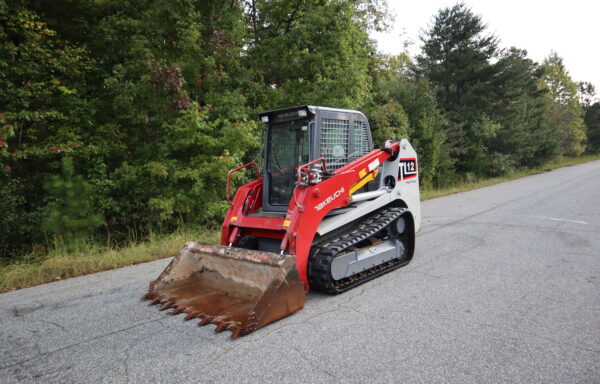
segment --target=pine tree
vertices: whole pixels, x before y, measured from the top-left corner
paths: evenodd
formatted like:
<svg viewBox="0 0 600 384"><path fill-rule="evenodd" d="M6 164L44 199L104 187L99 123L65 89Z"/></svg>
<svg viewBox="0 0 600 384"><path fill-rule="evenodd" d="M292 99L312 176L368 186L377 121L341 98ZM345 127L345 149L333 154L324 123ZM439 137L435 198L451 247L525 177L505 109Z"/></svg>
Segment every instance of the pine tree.
<svg viewBox="0 0 600 384"><path fill-rule="evenodd" d="M498 39L492 34L486 34L486 26L479 16L475 15L463 2L449 8L443 8L435 15L433 23L422 36L422 54L417 57L418 72L428 79L436 91L439 105L446 114L452 129L448 133L450 140L455 143L454 155L458 158L459 170L484 174L486 167L486 142L495 135L498 125L488 117L497 99L496 87L491 84L499 69L490 62L498 53Z"/></svg>
<svg viewBox="0 0 600 384"><path fill-rule="evenodd" d="M85 238L95 230L103 221L102 214L98 213L92 203L93 187L80 175L74 175L73 159L66 157L62 159L62 175L53 177L45 184L45 190L51 201L47 207L47 211L42 223L43 229L72 241L77 238Z"/></svg>
<svg viewBox="0 0 600 384"><path fill-rule="evenodd" d="M539 165L555 157L557 153L558 142L554 133L555 129L547 120L548 106L546 101L547 91L539 85L543 74L541 66L526 56L528 52L513 47L503 53L496 65L499 69L499 74L493 83L497 88L498 98L492 113L494 120L500 123L502 127L488 145L489 149L497 159L496 165L501 167L494 170L497 174L515 167L525 166L530 167ZM499 162L503 157L504 163Z"/></svg>

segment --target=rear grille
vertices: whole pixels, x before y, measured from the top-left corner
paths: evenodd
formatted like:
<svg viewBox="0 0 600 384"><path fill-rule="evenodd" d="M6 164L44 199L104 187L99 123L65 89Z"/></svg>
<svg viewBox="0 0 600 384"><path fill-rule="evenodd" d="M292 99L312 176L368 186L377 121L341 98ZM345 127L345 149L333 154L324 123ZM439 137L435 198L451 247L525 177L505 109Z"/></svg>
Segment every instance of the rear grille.
<svg viewBox="0 0 600 384"><path fill-rule="evenodd" d="M358 158L371 151L372 149L369 141L367 123L362 120L353 120L352 132L350 132L350 120L323 118L321 122L320 153L321 157L325 158L328 171L333 171Z"/></svg>
<svg viewBox="0 0 600 384"><path fill-rule="evenodd" d="M349 125L349 120L323 118L322 123L320 143L321 157L325 158L328 171L333 171L341 167L347 163L348 157L349 141L348 137Z"/></svg>
<svg viewBox="0 0 600 384"><path fill-rule="evenodd" d="M353 148L349 156L349 160L352 161L371 151L368 138L366 122L359 120L355 120L354 123L352 146Z"/></svg>

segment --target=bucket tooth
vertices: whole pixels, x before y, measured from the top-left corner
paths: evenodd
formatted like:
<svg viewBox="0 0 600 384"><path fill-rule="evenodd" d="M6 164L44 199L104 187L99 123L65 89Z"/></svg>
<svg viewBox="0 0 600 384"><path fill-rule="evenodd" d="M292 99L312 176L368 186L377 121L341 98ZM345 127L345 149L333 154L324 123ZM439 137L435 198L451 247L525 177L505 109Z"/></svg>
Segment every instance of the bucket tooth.
<svg viewBox="0 0 600 384"><path fill-rule="evenodd" d="M148 304L151 305L155 305L160 303L161 302L160 298L155 298Z"/></svg>
<svg viewBox="0 0 600 384"><path fill-rule="evenodd" d="M181 306L177 307L174 308L176 309L168 314L172 315L177 315L183 313L188 308Z"/></svg>
<svg viewBox="0 0 600 384"><path fill-rule="evenodd" d="M140 300L147 300L151 298L153 296L149 293L147 293L141 297Z"/></svg>
<svg viewBox="0 0 600 384"><path fill-rule="evenodd" d="M241 328L237 327L232 330L231 338L234 339L240 336L241 330Z"/></svg>
<svg viewBox="0 0 600 384"><path fill-rule="evenodd" d="M174 303L173 301L168 301L162 305L159 309L161 311L163 311L172 307Z"/></svg>
<svg viewBox="0 0 600 384"><path fill-rule="evenodd" d="M204 317L202 319L198 324L200 326L204 326L210 323L211 323L211 318L208 316Z"/></svg>
<svg viewBox="0 0 600 384"><path fill-rule="evenodd" d="M184 319L186 321L190 320L196 317L197 317L198 313L199 312L191 312L189 313L188 313Z"/></svg>
<svg viewBox="0 0 600 384"><path fill-rule="evenodd" d="M223 322L219 323L215 329L215 332L219 333L227 329L227 324Z"/></svg>

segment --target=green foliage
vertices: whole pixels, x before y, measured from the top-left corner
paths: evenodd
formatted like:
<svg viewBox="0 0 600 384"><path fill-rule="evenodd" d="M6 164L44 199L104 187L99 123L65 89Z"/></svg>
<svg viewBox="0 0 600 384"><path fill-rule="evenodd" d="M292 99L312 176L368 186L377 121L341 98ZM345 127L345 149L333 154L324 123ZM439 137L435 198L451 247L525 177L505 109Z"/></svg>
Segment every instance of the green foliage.
<svg viewBox="0 0 600 384"><path fill-rule="evenodd" d="M8 258L14 254L18 254L26 252L30 250L32 244L38 243L42 239L37 235L40 231L40 224L43 213L42 208L38 205L31 206L28 202L28 196L33 195L30 186L21 179L12 178L10 179L3 179L0 183L0 210L1 214L0 225L0 259Z"/></svg>
<svg viewBox="0 0 600 384"><path fill-rule="evenodd" d="M498 67L491 62L498 54L498 39L493 35L485 33L486 27L479 16L475 15L465 4L460 3L450 8L443 8L435 15L433 23L422 37L423 42L422 55L417 57L418 70L421 75L427 78L435 89L439 105L445 113L453 130L447 134L452 138L454 150L451 152L458 162L459 170L483 174L487 166L486 162L487 144L494 135L498 127L490 118L494 103L497 98L496 87L491 83L498 74Z"/></svg>
<svg viewBox="0 0 600 384"><path fill-rule="evenodd" d="M275 2L263 0L252 1L249 11L249 48L245 60L252 69L252 78L259 83L252 88L251 104L257 108L270 109L296 105L307 104L354 108L363 104L368 96L370 88L368 69L374 49L373 42L368 38L367 21L372 14L367 9L357 12L363 2L334 0L330 1L313 0L300 2Z"/></svg>
<svg viewBox="0 0 600 384"><path fill-rule="evenodd" d="M591 106L594 102L596 95L596 91L595 87L592 83L588 82L579 82L577 83L579 98L580 96L580 101L583 108L587 108Z"/></svg>
<svg viewBox="0 0 600 384"><path fill-rule="evenodd" d="M588 147L589 151L593 153L600 153L600 102L597 102L592 105L586 108L585 117L585 123L587 127Z"/></svg>
<svg viewBox="0 0 600 384"><path fill-rule="evenodd" d="M543 62L544 76L544 81L549 91L548 96L549 110L548 115L549 121L556 129L556 134L559 144L559 154L569 156L578 156L584 153L586 137L585 126L582 116L583 116L583 111L578 98L578 86L571 78L563 63L562 59L554 52Z"/></svg>
<svg viewBox="0 0 600 384"><path fill-rule="evenodd" d="M312 104L363 110L369 118L376 146L388 139L409 138L418 152L421 182L426 187L450 185L457 180L509 174L517 167L535 167L557 156L582 153L586 141L579 96L584 104L589 134L589 150L600 150L598 104L591 105L594 88L583 82L578 93L559 56L551 55L541 67L516 48L500 50L497 37L487 33L482 20L463 4L440 10L423 37L423 52L414 62L406 53L392 58L378 54L368 31L385 29L390 21L386 0L309 0L292 2L261 0L142 0L137 2L117 0L56 0L50 1L0 0L0 211L0 256L8 257L46 246L45 231L66 239L91 237L114 244L189 225L216 228L228 207L224 199L227 170L257 158L260 124L256 119L257 111L302 104ZM246 179L240 172L232 181L237 185Z"/></svg>
<svg viewBox="0 0 600 384"><path fill-rule="evenodd" d="M90 110L82 96L81 85L85 74L93 64L85 49L69 45L57 37L55 31L51 29L32 12L19 8L0 7L0 66L3 85L0 89L1 121L0 136L2 140L2 171L4 175L11 174L15 176L27 173L34 162L43 162L57 158L57 153L73 152L80 144L81 132L91 125L86 116Z"/></svg>
<svg viewBox="0 0 600 384"><path fill-rule="evenodd" d="M93 193L92 186L80 175L74 175L73 160L65 156L62 160L62 176L53 176L43 187L50 200L42 222L42 228L46 231L61 236L65 236L70 240L77 238L84 239L97 229L103 221L102 214L96 212L90 199Z"/></svg>
<svg viewBox="0 0 600 384"><path fill-rule="evenodd" d="M419 154L420 181L423 185L438 184L445 184L453 175L453 165L448 155L448 148L443 128L446 124L446 120L442 117L432 90L427 79L419 78L414 72L414 66L409 57L404 55L388 57L384 56L378 57L372 73L374 88L372 95L372 102L366 109L373 133L373 138L376 145L382 145L388 139L399 139L405 137L409 138Z"/></svg>
<svg viewBox="0 0 600 384"><path fill-rule="evenodd" d="M502 54L496 65L502 70L496 84L500 91L493 113L493 118L502 126L489 144L489 149L507 159L510 163L507 169L514 167L535 167L540 165L556 156L558 143L554 134L555 128L547 122L548 107L546 98L547 92L540 84L544 69L527 57L526 51L512 48ZM492 174L498 174L496 167L491 166Z"/></svg>
<svg viewBox="0 0 600 384"><path fill-rule="evenodd" d="M489 81L497 74L497 69L490 61L498 55L498 40L494 35L485 33L486 27L479 16L475 15L464 3L459 3L453 7L440 9L434 17L434 22L422 37L423 44L422 48L423 54L417 57L417 62L420 72L425 75L436 89L439 102L443 109L448 112L451 119L457 122L479 117L480 111L488 110L495 97L495 89L489 86Z"/></svg>
<svg viewBox="0 0 600 384"><path fill-rule="evenodd" d="M436 91L438 103L450 123L446 132L450 147L450 153L457 162L457 171L477 176L502 176L516 167L535 167L560 155L580 155L582 150L581 143L583 139L581 125L576 118L577 103L569 92L568 102L559 100L558 89L549 89L543 82L551 77L553 86L560 83L559 89L573 91L573 87L562 74L559 63L547 63L541 67L528 58L525 51L514 48L503 50L498 47L498 40L494 35L486 33L486 27L480 17L476 15L463 2L452 7L441 9L435 17L434 22L423 36L423 53L417 59L419 73L429 79ZM567 120L567 109L573 114Z"/></svg>
<svg viewBox="0 0 600 384"><path fill-rule="evenodd" d="M382 105L375 105L370 111L369 116L369 120L373 133L373 141L375 146L380 147L384 145L387 140L398 140L402 138L408 137L408 130L409 124L408 117L404 111L403 107L397 102L392 100Z"/></svg>
<svg viewBox="0 0 600 384"><path fill-rule="evenodd" d="M2 83L0 90L0 177L3 211L0 247L3 255L21 251L30 244L44 242L43 233L40 229L41 214L47 199L43 186L50 176L61 168L59 164L61 156L80 152L86 131L92 126L89 114L92 108L84 97L84 86L85 76L94 64L85 48L74 46L59 38L55 32L33 12L20 6L7 6L0 3L0 76Z"/></svg>
<svg viewBox="0 0 600 384"><path fill-rule="evenodd" d="M129 8L126 12L108 17L98 26L108 50L115 53L112 71L104 80L105 98L103 107L113 118L100 127L101 134L109 134L110 142L102 143L102 147L112 146L108 160L115 165L96 180L97 185L107 191L102 201L110 226L123 233L129 227L146 229L153 227L172 228L182 221L212 225L223 216L226 207L223 197L226 171L240 164L257 147L258 141L254 123L248 117L245 99L237 85L244 69L236 58L240 55L241 11L239 7L226 5L216 1L200 4L201 13L195 5L179 6L177 2L152 1Z"/></svg>

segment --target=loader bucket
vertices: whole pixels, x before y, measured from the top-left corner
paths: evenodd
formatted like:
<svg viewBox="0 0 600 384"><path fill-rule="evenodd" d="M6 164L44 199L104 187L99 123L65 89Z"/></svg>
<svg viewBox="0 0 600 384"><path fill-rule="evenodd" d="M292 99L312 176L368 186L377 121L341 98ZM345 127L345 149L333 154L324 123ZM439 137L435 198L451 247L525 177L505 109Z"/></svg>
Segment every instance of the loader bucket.
<svg viewBox="0 0 600 384"><path fill-rule="evenodd" d="M230 330L232 338L244 335L302 309L306 298L304 288L295 265L295 256L194 242L189 242L157 278L150 283L149 291L142 299L151 300L151 304L161 304L161 310L175 308L172 314L187 313L186 320L197 318L201 319L199 325L216 324L216 331Z"/></svg>

